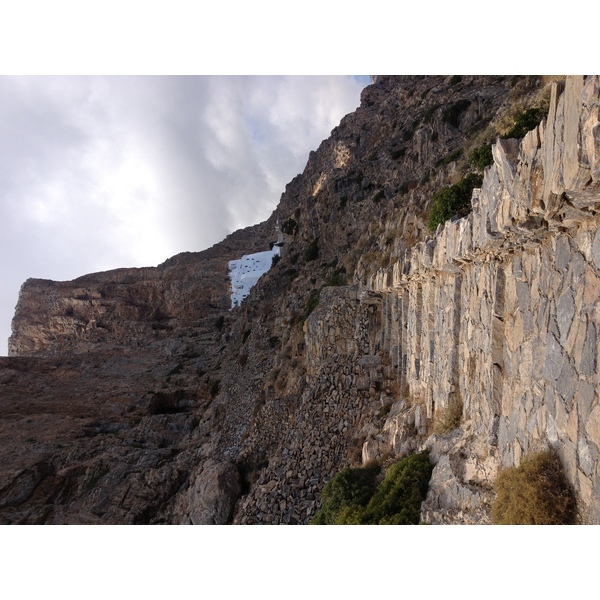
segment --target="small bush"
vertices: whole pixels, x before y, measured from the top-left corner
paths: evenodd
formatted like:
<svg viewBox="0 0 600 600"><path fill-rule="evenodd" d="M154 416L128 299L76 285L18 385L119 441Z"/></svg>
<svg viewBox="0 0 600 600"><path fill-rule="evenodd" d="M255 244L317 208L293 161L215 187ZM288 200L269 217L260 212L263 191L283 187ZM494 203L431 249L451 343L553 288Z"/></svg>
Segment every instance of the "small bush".
<svg viewBox="0 0 600 600"><path fill-rule="evenodd" d="M514 124L506 134L502 136L503 139L516 138L523 138L528 132L536 127L540 123L542 119L546 117L548 111L543 107L531 107L514 116Z"/></svg>
<svg viewBox="0 0 600 600"><path fill-rule="evenodd" d="M442 435L456 429L460 424L462 419L463 405L461 401L457 400L453 400L445 408L440 418L436 422L434 426L434 432L438 435Z"/></svg>
<svg viewBox="0 0 600 600"><path fill-rule="evenodd" d="M299 275L299 271L293 268L289 268L285 271L284 275L290 280L290 282L294 280Z"/></svg>
<svg viewBox="0 0 600 600"><path fill-rule="evenodd" d="M559 458L554 451L544 451L525 459L518 468L513 467L505 469L499 473L495 485L496 498L492 507L492 520L493 524L536 525L575 524L576 508L574 496L566 481Z"/></svg>
<svg viewBox="0 0 600 600"><path fill-rule="evenodd" d="M460 148L450 153L445 157L439 161L438 160L437 166L445 166L459 159L463 155L463 150Z"/></svg>
<svg viewBox="0 0 600 600"><path fill-rule="evenodd" d="M354 507L365 507L374 494L376 488L375 479L379 472L379 466L376 462L361 468L345 468L324 486L321 497L322 505L311 521L311 524L338 524L341 511ZM347 519L347 514L342 516Z"/></svg>
<svg viewBox="0 0 600 600"><path fill-rule="evenodd" d="M281 229L282 233L289 235L294 235L298 228L298 224L296 220L292 218L289 218L282 222L280 229Z"/></svg>
<svg viewBox="0 0 600 600"><path fill-rule="evenodd" d="M347 284L347 279L346 268L343 266L334 271L331 276L328 277L325 283L325 286L343 286Z"/></svg>
<svg viewBox="0 0 600 600"><path fill-rule="evenodd" d="M318 239L313 239L307 248L304 253L304 258L306 262L310 262L315 260L318 258L319 254Z"/></svg>
<svg viewBox="0 0 600 600"><path fill-rule="evenodd" d="M306 304L305 309L300 320L303 324L310 315L314 309L318 306L320 299L320 290L312 290L310 294Z"/></svg>
<svg viewBox="0 0 600 600"><path fill-rule="evenodd" d="M471 103L471 101L466 99L461 99L445 109L442 115L442 121L451 125L456 128L458 127L459 123L460 116L468 107Z"/></svg>
<svg viewBox="0 0 600 600"><path fill-rule="evenodd" d="M429 230L435 230L439 224L443 223L456 215L460 217L466 216L471 210L471 197L473 189L480 186L482 182L481 174L469 173L459 182L452 186L442 188L433 198L433 204L429 214L428 224Z"/></svg>
<svg viewBox="0 0 600 600"><path fill-rule="evenodd" d="M379 468L376 463L359 469L346 469L334 477L325 487L322 494L322 506L313 519L310 524L391 524L406 525L419 523L421 505L426 496L433 467L426 452L406 457L389 467L382 482L375 488L375 483Z"/></svg>
<svg viewBox="0 0 600 600"><path fill-rule="evenodd" d="M469 163L476 169L483 172L486 167L493 164L493 158L491 146L490 144L484 144L472 150L469 156Z"/></svg>
<svg viewBox="0 0 600 600"><path fill-rule="evenodd" d="M98 472L85 482L82 486L83 492L87 492L93 489L96 485L100 479L109 473L109 468L101 467Z"/></svg>
<svg viewBox="0 0 600 600"><path fill-rule="evenodd" d="M215 327L219 330L221 330L224 324L224 315L223 317L222 315L218 317L215 322Z"/></svg>
<svg viewBox="0 0 600 600"><path fill-rule="evenodd" d="M385 404L380 408L378 412L378 418L383 419L387 418L388 414L389 414L391 409L391 405L389 404Z"/></svg>
<svg viewBox="0 0 600 600"><path fill-rule="evenodd" d="M409 456L399 461L388 468L385 478L368 504L361 518L361 524L411 525L419 523L421 505L426 496L433 467L426 452Z"/></svg>

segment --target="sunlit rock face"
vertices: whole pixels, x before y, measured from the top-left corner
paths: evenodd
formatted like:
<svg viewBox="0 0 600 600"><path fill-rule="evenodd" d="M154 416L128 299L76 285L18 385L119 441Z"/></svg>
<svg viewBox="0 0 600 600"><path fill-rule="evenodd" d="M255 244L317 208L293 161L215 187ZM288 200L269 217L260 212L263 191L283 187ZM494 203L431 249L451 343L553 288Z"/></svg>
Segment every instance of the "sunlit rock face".
<svg viewBox="0 0 600 600"><path fill-rule="evenodd" d="M246 255L242 256L242 259L229 261L229 266L232 292L231 295L231 308L238 307L248 295L251 288L255 285L259 278L267 272L272 266L274 257L280 255L280 247L274 246L272 250Z"/></svg>

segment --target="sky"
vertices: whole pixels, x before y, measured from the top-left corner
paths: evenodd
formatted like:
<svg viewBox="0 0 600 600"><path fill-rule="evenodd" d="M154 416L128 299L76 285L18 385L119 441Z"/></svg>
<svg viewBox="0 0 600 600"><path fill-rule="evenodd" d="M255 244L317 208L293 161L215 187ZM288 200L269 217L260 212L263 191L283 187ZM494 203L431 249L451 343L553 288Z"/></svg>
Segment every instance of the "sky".
<svg viewBox="0 0 600 600"><path fill-rule="evenodd" d="M204 250L233 231L265 220L273 212L287 183L305 168L308 156L343 118L360 104L360 92L369 82L369 76L4 76L0 79L0 353L6 354L11 321L21 284L29 277L68 281L84 274L121 267L153 266L180 252Z"/></svg>

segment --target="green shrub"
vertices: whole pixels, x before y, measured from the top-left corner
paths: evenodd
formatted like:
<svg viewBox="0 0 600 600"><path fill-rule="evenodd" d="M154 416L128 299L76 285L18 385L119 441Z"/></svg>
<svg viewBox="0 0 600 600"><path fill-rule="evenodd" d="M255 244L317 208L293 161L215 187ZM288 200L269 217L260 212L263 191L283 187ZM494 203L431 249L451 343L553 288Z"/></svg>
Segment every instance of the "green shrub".
<svg viewBox="0 0 600 600"><path fill-rule="evenodd" d="M315 290L311 291L306 305L300 321L302 324L308 318L314 309L318 306L320 298L320 290Z"/></svg>
<svg viewBox="0 0 600 600"><path fill-rule="evenodd" d="M101 467L95 474L82 485L83 492L87 492L93 489L102 477L109 473L109 469L105 467Z"/></svg>
<svg viewBox="0 0 600 600"><path fill-rule="evenodd" d="M406 457L389 467L384 480L378 487L374 496L369 502L361 519L361 524L376 524L403 525L418 524L420 519L420 511L421 505L426 496L429 482L433 468L427 452L423 452Z"/></svg>
<svg viewBox="0 0 600 600"><path fill-rule="evenodd" d="M506 134L502 136L503 139L516 138L523 138L528 132L536 127L547 114L547 110L543 107L531 107L514 116L514 124Z"/></svg>
<svg viewBox="0 0 600 600"><path fill-rule="evenodd" d="M325 282L325 286L342 286L346 285L347 281L347 273L346 268L343 266L334 271L327 279Z"/></svg>
<svg viewBox="0 0 600 600"><path fill-rule="evenodd" d="M282 233L289 235L294 235L298 229L298 225L296 220L292 218L289 218L282 222L280 229L281 229Z"/></svg>
<svg viewBox="0 0 600 600"><path fill-rule="evenodd" d="M442 188L433 198L433 203L429 213L428 226L430 230L435 230L439 224L443 223L454 216L462 217L467 215L471 210L471 196L474 188L481 186L482 180L481 174L469 173L459 182L452 186Z"/></svg>
<svg viewBox="0 0 600 600"><path fill-rule="evenodd" d="M304 253L304 259L308 262L313 261L317 259L319 255L318 239L313 239L307 248Z"/></svg>
<svg viewBox="0 0 600 600"><path fill-rule="evenodd" d="M496 497L492 507L492 523L497 524L531 525L574 524L576 517L576 506L573 493L566 481L559 458L554 451L543 451L523 460L518 468L513 467L505 469L499 473L495 485Z"/></svg>
<svg viewBox="0 0 600 600"><path fill-rule="evenodd" d="M322 494L322 506L310 523L315 524L391 524L406 525L419 523L421 505L426 496L429 482L433 468L426 451L406 457L389 467L382 482L375 488L375 481L379 470L377 464L372 464L360 469L345 469L333 478L325 487Z"/></svg>
<svg viewBox="0 0 600 600"><path fill-rule="evenodd" d="M299 271L293 268L289 268L285 271L284 275L291 281L292 281L299 275Z"/></svg>
<svg viewBox="0 0 600 600"><path fill-rule="evenodd" d="M310 524L338 524L341 511L350 511L353 515L356 508L365 507L374 494L376 487L375 479L379 472L379 466L376 462L361 468L345 468L325 485L321 495L322 505L313 518ZM344 513L343 518L348 518L348 515Z"/></svg>
<svg viewBox="0 0 600 600"><path fill-rule="evenodd" d="M471 101L467 99L461 99L450 106L443 111L442 117L442 121L451 125L456 128L458 127L459 123L460 116L468 107L471 103Z"/></svg>
<svg viewBox="0 0 600 600"><path fill-rule="evenodd" d="M449 164L459 159L463 155L463 150L460 148L450 153L445 157L439 161L438 160L437 166L444 166Z"/></svg>
<svg viewBox="0 0 600 600"><path fill-rule="evenodd" d="M483 172L486 167L493 164L493 158L491 146L490 144L484 144L474 149L473 149L469 156L469 163L476 169Z"/></svg>

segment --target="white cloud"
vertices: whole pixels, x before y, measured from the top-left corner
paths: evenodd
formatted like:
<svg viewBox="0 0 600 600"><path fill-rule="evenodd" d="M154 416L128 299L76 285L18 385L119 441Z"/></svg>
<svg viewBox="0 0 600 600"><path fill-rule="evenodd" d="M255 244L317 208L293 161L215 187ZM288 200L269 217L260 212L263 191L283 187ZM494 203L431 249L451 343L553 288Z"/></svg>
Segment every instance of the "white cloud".
<svg viewBox="0 0 600 600"><path fill-rule="evenodd" d="M350 77L210 77L0 77L0 276L3 282L0 298L0 353L3 353L20 284L29 277L70 279L89 272L127 266L154 265L179 252L203 250L236 229L265 220L275 207L286 184L304 168L309 151L317 148L344 115L356 108L364 82Z"/></svg>

